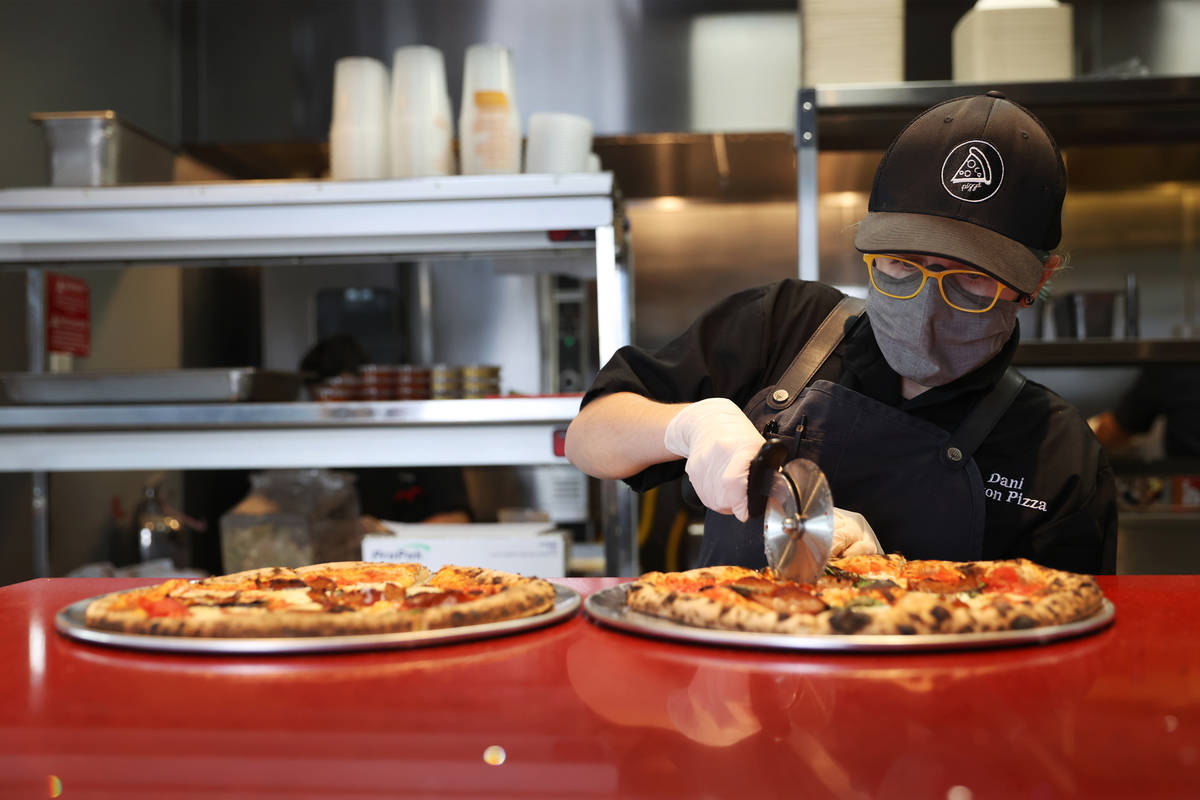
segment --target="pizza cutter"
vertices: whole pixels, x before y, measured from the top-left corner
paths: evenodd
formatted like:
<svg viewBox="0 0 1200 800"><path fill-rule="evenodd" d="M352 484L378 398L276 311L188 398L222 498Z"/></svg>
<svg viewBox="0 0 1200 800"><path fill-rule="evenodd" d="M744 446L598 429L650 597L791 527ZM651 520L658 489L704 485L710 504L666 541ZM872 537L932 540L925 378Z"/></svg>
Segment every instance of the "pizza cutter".
<svg viewBox="0 0 1200 800"><path fill-rule="evenodd" d="M750 465L748 484L749 513L752 518L762 514L765 551L768 564L785 579L808 583L816 580L823 572L831 552L834 529L834 503L825 475L814 462L803 458L787 461L788 449L784 441L772 438L766 441Z"/></svg>

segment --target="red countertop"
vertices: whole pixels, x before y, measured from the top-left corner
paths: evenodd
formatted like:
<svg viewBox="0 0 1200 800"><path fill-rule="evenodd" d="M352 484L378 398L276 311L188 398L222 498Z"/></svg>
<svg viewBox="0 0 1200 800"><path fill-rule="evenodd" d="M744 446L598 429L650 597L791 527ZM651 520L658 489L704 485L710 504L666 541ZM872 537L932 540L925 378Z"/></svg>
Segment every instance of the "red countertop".
<svg viewBox="0 0 1200 800"><path fill-rule="evenodd" d="M79 599L147 582L115 579L43 579L0 588L0 797L166 798L605 797L824 797L919 798L1200 797L1200 617L1194 611L1200 576L1123 576L1100 579L1117 612L1114 625L1080 639L1006 649L909 654L802 653L735 649L653 640L597 626L581 615L550 627L495 639L415 649L314 655L226 656L148 653L80 643L57 634L53 614ZM585 595L618 582L615 578L562 580ZM487 763L491 747L503 748L503 763Z"/></svg>

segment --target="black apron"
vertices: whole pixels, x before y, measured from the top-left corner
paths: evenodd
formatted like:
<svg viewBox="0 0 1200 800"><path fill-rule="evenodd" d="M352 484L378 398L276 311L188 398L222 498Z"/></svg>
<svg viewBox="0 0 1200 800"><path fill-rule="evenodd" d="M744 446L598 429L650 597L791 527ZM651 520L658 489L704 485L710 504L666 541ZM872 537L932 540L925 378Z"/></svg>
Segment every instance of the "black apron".
<svg viewBox="0 0 1200 800"><path fill-rule="evenodd" d="M900 553L911 559L974 560L982 558L985 514L983 484L973 453L1011 403L1026 380L1010 367L991 392L978 403L953 433L838 384L822 380L808 383L861 313L863 301L846 297L820 326L777 383L758 392L744 410L759 430L787 441L791 458L803 457L815 461L825 474L836 506L863 514L887 553ZM734 564L755 568L766 566L761 516L740 524L735 517L708 511L699 559L701 565Z"/></svg>

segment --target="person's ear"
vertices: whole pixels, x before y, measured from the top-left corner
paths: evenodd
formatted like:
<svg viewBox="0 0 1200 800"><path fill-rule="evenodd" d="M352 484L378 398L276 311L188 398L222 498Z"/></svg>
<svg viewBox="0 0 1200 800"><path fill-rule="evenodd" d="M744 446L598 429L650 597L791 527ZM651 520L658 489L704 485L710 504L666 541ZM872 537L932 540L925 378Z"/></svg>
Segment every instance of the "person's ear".
<svg viewBox="0 0 1200 800"><path fill-rule="evenodd" d="M1038 287L1039 291L1059 268L1062 264L1062 260L1060 256L1055 254L1049 256L1043 265L1042 272L1042 277Z"/></svg>
<svg viewBox="0 0 1200 800"><path fill-rule="evenodd" d="M1045 285L1062 264L1062 258L1058 255L1050 255L1044 263L1042 269L1042 276L1037 288L1031 295L1024 298L1021 302L1023 306L1031 306L1038 296Z"/></svg>

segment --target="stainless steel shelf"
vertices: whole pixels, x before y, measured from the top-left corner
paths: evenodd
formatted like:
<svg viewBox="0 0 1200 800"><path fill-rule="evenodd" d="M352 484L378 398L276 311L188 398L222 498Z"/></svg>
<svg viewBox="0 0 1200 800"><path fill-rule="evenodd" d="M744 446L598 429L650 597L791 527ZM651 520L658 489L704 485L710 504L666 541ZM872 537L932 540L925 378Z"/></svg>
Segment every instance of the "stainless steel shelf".
<svg viewBox="0 0 1200 800"><path fill-rule="evenodd" d="M622 236L611 173L555 175L523 174L366 181L254 181L71 188L0 189L0 266L28 269L61 262L75 267L169 261L186 265L283 261L367 259L515 253L523 254L581 252L591 255L597 295L598 343L601 364L630 340L632 328L629 273L618 252L617 237ZM31 319L41 313L41 298L30 296ZM31 325L31 340L40 334L40 326Z"/></svg>
<svg viewBox="0 0 1200 800"><path fill-rule="evenodd" d="M1200 76L1179 76L1175 77L1085 78L1069 81L976 84L944 81L885 84L819 85L814 90L820 129L820 147L824 149L884 149L898 130L924 108L955 97L997 90L1033 111L1051 130L1060 146L1194 141L1200 133Z"/></svg>
<svg viewBox="0 0 1200 800"><path fill-rule="evenodd" d="M1157 363L1200 364L1200 340L1173 339L1165 340L1148 339L1124 340L1092 339L1094 340L1021 342L1013 362L1018 366L1059 367L1133 366Z"/></svg>
<svg viewBox="0 0 1200 800"><path fill-rule="evenodd" d="M190 264L235 259L240 265L260 259L547 251L595 248L595 241L548 236L549 231L586 231L614 225L615 214L611 173L592 174L467 176L379 181L250 181L85 188L0 189L0 263L29 266L47 262L68 262L74 265L166 259Z"/></svg>
<svg viewBox="0 0 1200 800"><path fill-rule="evenodd" d="M325 403L248 403L183 405L37 406L0 408L0 472L166 469L198 469L421 465L425 466L520 465L568 463L555 452L555 438L578 412L579 396L457 400Z"/></svg>
<svg viewBox="0 0 1200 800"><path fill-rule="evenodd" d="M148 429L195 429L276 427L295 428L378 426L485 425L571 420L579 409L580 395L562 396L361 402L216 403L6 406L0 407L0 432L41 430L46 431Z"/></svg>
<svg viewBox="0 0 1200 800"><path fill-rule="evenodd" d="M1200 457L1167 457L1159 459L1150 459L1122 454L1110 454L1110 458L1114 471L1118 475L1130 476L1135 475L1161 476L1176 475L1200 475ZM1200 508L1196 508L1196 513L1200 515Z"/></svg>

